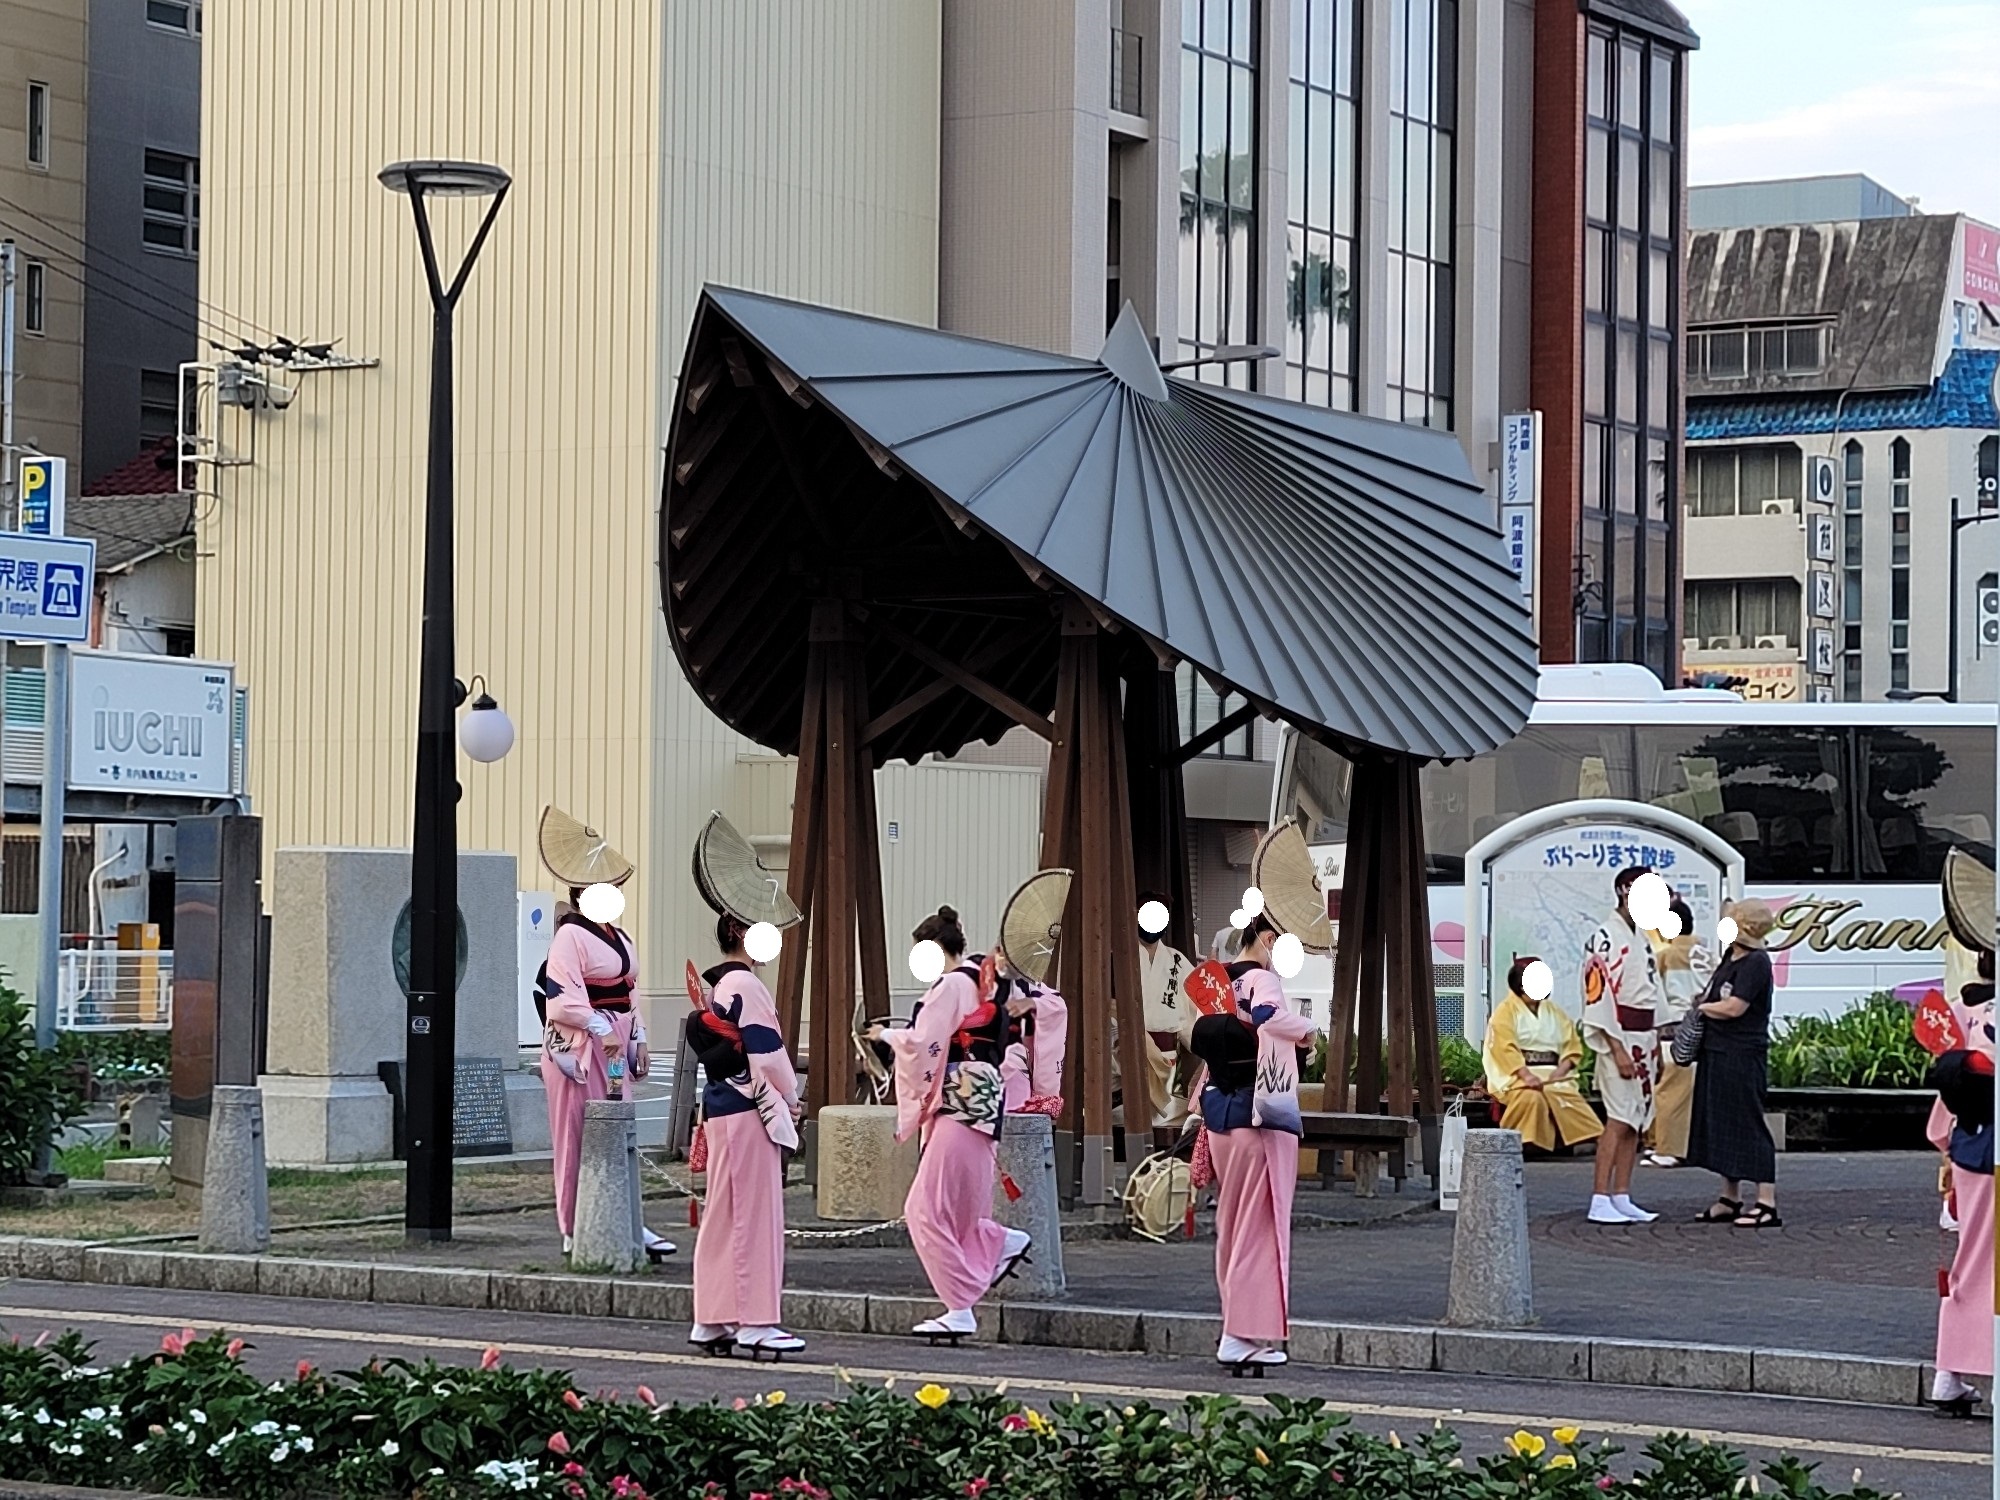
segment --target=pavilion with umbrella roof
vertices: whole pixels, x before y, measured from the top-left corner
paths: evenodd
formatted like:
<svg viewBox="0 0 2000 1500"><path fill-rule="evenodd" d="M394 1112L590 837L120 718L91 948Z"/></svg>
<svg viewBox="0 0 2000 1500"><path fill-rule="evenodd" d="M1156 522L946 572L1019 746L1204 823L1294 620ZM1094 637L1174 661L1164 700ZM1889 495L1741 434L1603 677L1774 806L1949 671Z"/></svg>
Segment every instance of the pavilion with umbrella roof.
<svg viewBox="0 0 2000 1500"><path fill-rule="evenodd" d="M1528 611L1484 495L1452 435L1199 383L1162 372L1129 305L1096 361L1058 355L712 286L702 293L677 386L660 519L661 596L675 651L696 692L722 720L762 745L799 759L787 884L806 920L782 956L776 998L792 1035L810 996L809 1110L855 1096L843 1046L856 991L870 1014L886 1010L889 988L872 773L886 761L949 753L1024 725L1051 744L1040 863L1076 871L1055 974L1072 1014L1071 1118L1086 1202L1111 1194L1113 1005L1127 1080L1147 1076L1133 912L1141 885L1168 892L1176 943L1192 948L1181 765L1258 714L1289 723L1346 754L1355 767L1327 1077L1343 1080L1354 1057L1359 1107L1435 1117L1441 1107L1417 769L1495 748L1522 729L1535 697L1536 655ZM1174 710L1173 672L1183 660L1245 706L1183 743Z"/></svg>

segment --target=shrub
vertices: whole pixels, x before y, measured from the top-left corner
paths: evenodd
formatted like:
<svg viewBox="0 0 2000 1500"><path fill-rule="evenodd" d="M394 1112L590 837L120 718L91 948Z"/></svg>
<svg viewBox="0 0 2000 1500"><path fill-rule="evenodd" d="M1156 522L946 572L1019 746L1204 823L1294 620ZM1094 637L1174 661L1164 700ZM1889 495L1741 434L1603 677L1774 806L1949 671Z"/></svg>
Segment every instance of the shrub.
<svg viewBox="0 0 2000 1500"><path fill-rule="evenodd" d="M460 1500L521 1494L581 1500L1057 1500L1224 1497L1253 1500L1494 1500L1501 1495L1556 1500L1706 1500L1735 1493L1748 1472L1741 1454L1678 1435L1653 1442L1638 1473L1616 1466L1621 1451L1571 1429L1516 1433L1495 1453L1468 1457L1455 1433L1438 1426L1407 1441L1361 1433L1323 1402L1275 1395L1254 1408L1227 1397L1196 1397L1175 1408L1070 1404L1043 1411L1002 1395L959 1393L929 1384L907 1395L870 1387L836 1402L791 1402L777 1389L751 1402L684 1406L579 1393L563 1372L506 1368L492 1350L476 1370L396 1360L333 1376L301 1364L293 1379L263 1384L240 1364L242 1341L186 1333L165 1338L160 1352L98 1370L73 1332L40 1347L0 1346L0 1479L207 1496ZM1827 1490L1795 1459L1766 1465L1771 1490L1795 1500L1889 1500L1875 1489Z"/></svg>
<svg viewBox="0 0 2000 1500"><path fill-rule="evenodd" d="M1769 1054L1769 1084L1774 1087L1922 1088L1931 1060L1912 1034L1912 1009L1886 990L1871 995L1835 1018L1799 1017L1782 1022L1773 1037Z"/></svg>
<svg viewBox="0 0 2000 1500"><path fill-rule="evenodd" d="M169 1075L171 1063L171 1034L164 1030L130 1030L110 1032L63 1032L58 1039L58 1055L68 1062L87 1064L92 1078L114 1085L136 1083Z"/></svg>
<svg viewBox="0 0 2000 1500"><path fill-rule="evenodd" d="M42 1052L36 1046L32 1012L18 991L0 980L0 1098L7 1102L0 1114L0 1183L19 1183L60 1131L83 1111L74 1069L55 1052Z"/></svg>

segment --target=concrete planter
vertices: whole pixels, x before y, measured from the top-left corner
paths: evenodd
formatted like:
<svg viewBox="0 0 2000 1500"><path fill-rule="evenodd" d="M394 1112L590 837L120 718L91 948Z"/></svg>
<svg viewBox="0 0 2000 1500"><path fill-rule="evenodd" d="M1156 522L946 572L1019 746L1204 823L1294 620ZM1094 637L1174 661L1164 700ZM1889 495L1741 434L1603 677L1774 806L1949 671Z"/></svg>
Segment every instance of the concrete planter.
<svg viewBox="0 0 2000 1500"><path fill-rule="evenodd" d="M1787 1150L1847 1151L1876 1150L1921 1151L1929 1148L1924 1132L1937 1095L1925 1089L1775 1088L1766 1091L1766 1109L1785 1115Z"/></svg>

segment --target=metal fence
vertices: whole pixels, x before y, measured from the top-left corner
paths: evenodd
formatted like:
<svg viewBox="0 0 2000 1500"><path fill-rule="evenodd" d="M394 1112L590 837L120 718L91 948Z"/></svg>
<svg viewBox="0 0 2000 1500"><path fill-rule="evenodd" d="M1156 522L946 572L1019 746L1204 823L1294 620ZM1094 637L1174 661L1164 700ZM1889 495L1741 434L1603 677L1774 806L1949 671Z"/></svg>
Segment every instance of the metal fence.
<svg viewBox="0 0 2000 1500"><path fill-rule="evenodd" d="M166 1030L171 1028L173 953L165 951L93 947L60 953L57 1025L61 1030Z"/></svg>

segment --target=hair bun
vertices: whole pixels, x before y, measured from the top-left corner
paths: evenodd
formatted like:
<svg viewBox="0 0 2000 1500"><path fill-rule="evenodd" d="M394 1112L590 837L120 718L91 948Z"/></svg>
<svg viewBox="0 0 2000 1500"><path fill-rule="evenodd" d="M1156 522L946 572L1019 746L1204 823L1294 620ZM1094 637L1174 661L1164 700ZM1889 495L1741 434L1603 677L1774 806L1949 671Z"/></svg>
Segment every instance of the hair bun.
<svg viewBox="0 0 2000 1500"><path fill-rule="evenodd" d="M939 907L936 914L941 920L951 923L958 923L959 915L953 907L947 904Z"/></svg>

